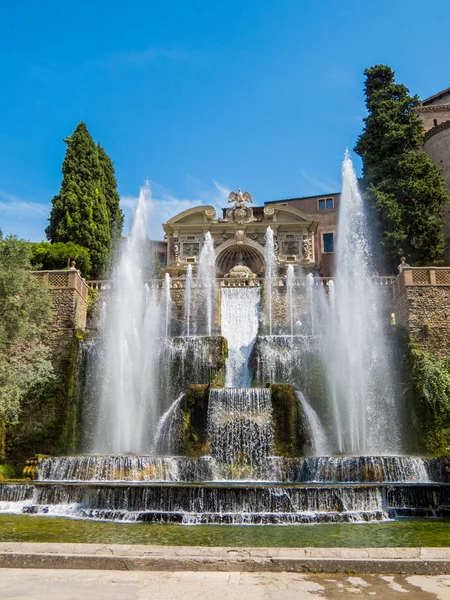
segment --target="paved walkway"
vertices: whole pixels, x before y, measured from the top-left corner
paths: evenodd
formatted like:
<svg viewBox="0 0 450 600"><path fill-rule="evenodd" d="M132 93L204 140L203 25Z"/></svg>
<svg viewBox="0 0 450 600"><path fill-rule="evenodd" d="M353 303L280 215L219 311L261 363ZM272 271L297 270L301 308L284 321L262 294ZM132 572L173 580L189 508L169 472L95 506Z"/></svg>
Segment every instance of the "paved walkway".
<svg viewBox="0 0 450 600"><path fill-rule="evenodd" d="M375 599L450 600L450 576L446 576L328 575L311 575L291 573L193 572L188 571L168 572L161 571L141 572L82 570L17 569L1 569L0 574L0 599L5 600L197 600L297 600L365 598Z"/></svg>
<svg viewBox="0 0 450 600"><path fill-rule="evenodd" d="M349 573L416 575L450 575L450 548L249 548L227 547L127 545L30 543L14 543L2 542L0 546L0 567L11 568L79 569L127 571L212 571L244 572Z"/></svg>

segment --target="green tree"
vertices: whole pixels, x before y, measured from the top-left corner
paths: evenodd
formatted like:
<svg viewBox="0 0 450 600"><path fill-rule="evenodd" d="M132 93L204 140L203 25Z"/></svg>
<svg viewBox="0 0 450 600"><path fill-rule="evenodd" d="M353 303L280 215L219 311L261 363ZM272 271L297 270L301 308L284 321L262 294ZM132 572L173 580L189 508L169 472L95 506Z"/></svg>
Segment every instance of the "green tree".
<svg viewBox="0 0 450 600"><path fill-rule="evenodd" d="M85 248L72 242L63 243L59 242L53 243L45 242L36 243L30 244L30 262L33 267L46 270L63 269L69 266L68 261L76 260L76 268L79 269L84 277L89 277L91 270L91 263L89 251Z"/></svg>
<svg viewBox="0 0 450 600"><path fill-rule="evenodd" d="M104 275L108 268L111 255L112 241L110 226L110 219L107 202L103 190L103 173L98 154L98 149L87 129L85 123L80 122L71 136L64 140L67 145L67 149L62 168L63 178L59 194L52 199L52 208L50 218L50 223L46 230L47 238L52 242L73 242L89 249L92 266L92 273L96 278Z"/></svg>
<svg viewBox="0 0 450 600"><path fill-rule="evenodd" d="M49 356L49 349L43 341L45 328L52 315L51 298L47 288L40 279L31 273L28 244L12 236L3 238L0 232L0 460L5 458L6 425L18 419L23 398L31 389L41 385L52 377L52 368Z"/></svg>
<svg viewBox="0 0 450 600"><path fill-rule="evenodd" d="M416 265L440 263L443 251L443 206L449 200L439 168L422 149L424 138L424 130L421 120L412 109L420 102L418 96L411 96L406 86L395 82L395 74L389 66L377 65L365 70L366 79L365 86L366 105L369 115L364 119L365 125L363 133L359 136L355 151L363 158L363 172L362 189L376 219L385 265L394 273L402 255L406 256L409 263ZM377 265L381 270L384 265Z"/></svg>
<svg viewBox="0 0 450 600"><path fill-rule="evenodd" d="M97 144L98 155L102 174L102 189L106 200L109 218L109 225L113 247L121 238L124 221L124 216L120 206L120 197L117 191L117 182L115 174L114 164L101 145Z"/></svg>

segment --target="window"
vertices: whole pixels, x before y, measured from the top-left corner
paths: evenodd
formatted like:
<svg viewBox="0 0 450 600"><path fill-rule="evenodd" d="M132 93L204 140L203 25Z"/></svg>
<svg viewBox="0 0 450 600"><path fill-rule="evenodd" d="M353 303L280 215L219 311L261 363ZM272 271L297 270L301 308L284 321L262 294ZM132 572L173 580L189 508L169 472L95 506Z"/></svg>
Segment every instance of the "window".
<svg viewBox="0 0 450 600"><path fill-rule="evenodd" d="M326 253L333 253L334 251L334 234L332 233L323 233L323 252Z"/></svg>
<svg viewBox="0 0 450 600"><path fill-rule="evenodd" d="M433 121L433 125L436 126L438 125L437 119L434 119Z"/></svg>
<svg viewBox="0 0 450 600"><path fill-rule="evenodd" d="M319 210L329 209L333 209L334 207L334 199L332 198L325 198L323 199L319 199L318 204Z"/></svg>

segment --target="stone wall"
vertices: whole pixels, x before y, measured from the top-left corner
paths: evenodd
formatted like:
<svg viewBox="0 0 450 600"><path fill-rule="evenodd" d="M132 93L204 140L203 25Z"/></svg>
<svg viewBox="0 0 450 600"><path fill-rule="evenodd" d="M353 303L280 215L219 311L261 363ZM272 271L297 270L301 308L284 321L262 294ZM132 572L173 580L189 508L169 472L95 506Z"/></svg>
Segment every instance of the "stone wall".
<svg viewBox="0 0 450 600"><path fill-rule="evenodd" d="M443 104L439 105L423 106L419 106L414 109L414 112L416 112L422 121L424 126L425 131L427 132L437 125L439 125L444 122L450 119L450 104L448 104L448 98Z"/></svg>
<svg viewBox="0 0 450 600"><path fill-rule="evenodd" d="M420 345L422 349L429 351L440 358L450 356L450 269L418 269L405 269L399 277L394 288L394 297L391 311L395 312L397 325L407 331L412 342ZM438 281L448 281L448 284L436 283L436 273ZM424 282L427 276L429 283ZM424 283L419 283L421 278ZM429 282L433 279L434 283Z"/></svg>
<svg viewBox="0 0 450 600"><path fill-rule="evenodd" d="M73 451L76 443L78 411L77 400L75 396L75 381L78 344L86 325L88 287L76 270L66 271L45 271L35 272L36 276L41 277L48 284L53 304L53 317L44 334L44 343L50 347L52 364L54 371L54 379L44 386L33 392L23 399L20 422L8 428L8 446L7 450L10 460L20 469L26 459L33 454L55 454Z"/></svg>

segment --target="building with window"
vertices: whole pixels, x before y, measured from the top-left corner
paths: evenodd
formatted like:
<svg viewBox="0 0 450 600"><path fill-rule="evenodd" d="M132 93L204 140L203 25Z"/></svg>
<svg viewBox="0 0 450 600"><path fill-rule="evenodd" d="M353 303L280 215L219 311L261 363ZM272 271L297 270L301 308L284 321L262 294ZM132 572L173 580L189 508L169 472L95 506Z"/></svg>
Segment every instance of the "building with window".
<svg viewBox="0 0 450 600"><path fill-rule="evenodd" d="M163 225L166 236L167 252L167 270L175 276L183 274L190 263L195 268L203 245L205 233L209 232L213 238L218 276L227 277L237 265L244 266L256 276L263 276L265 271L264 254L265 236L268 225L273 229L277 262L281 273L291 264L302 267L305 272L326 277L333 275L339 199L339 193L303 198L267 202L262 206L248 206L254 202L248 192L239 191L230 193L229 201L234 203L233 207L223 209L222 214L217 215L213 206L198 206L176 215Z"/></svg>
<svg viewBox="0 0 450 600"><path fill-rule="evenodd" d="M338 212L340 197L339 192L329 194L295 198L266 202L265 206L283 205L290 206L299 210L311 217L317 224L317 230L314 242L315 242L316 269L319 274L324 277L334 276L334 255L336 244L336 239L338 224Z"/></svg>

